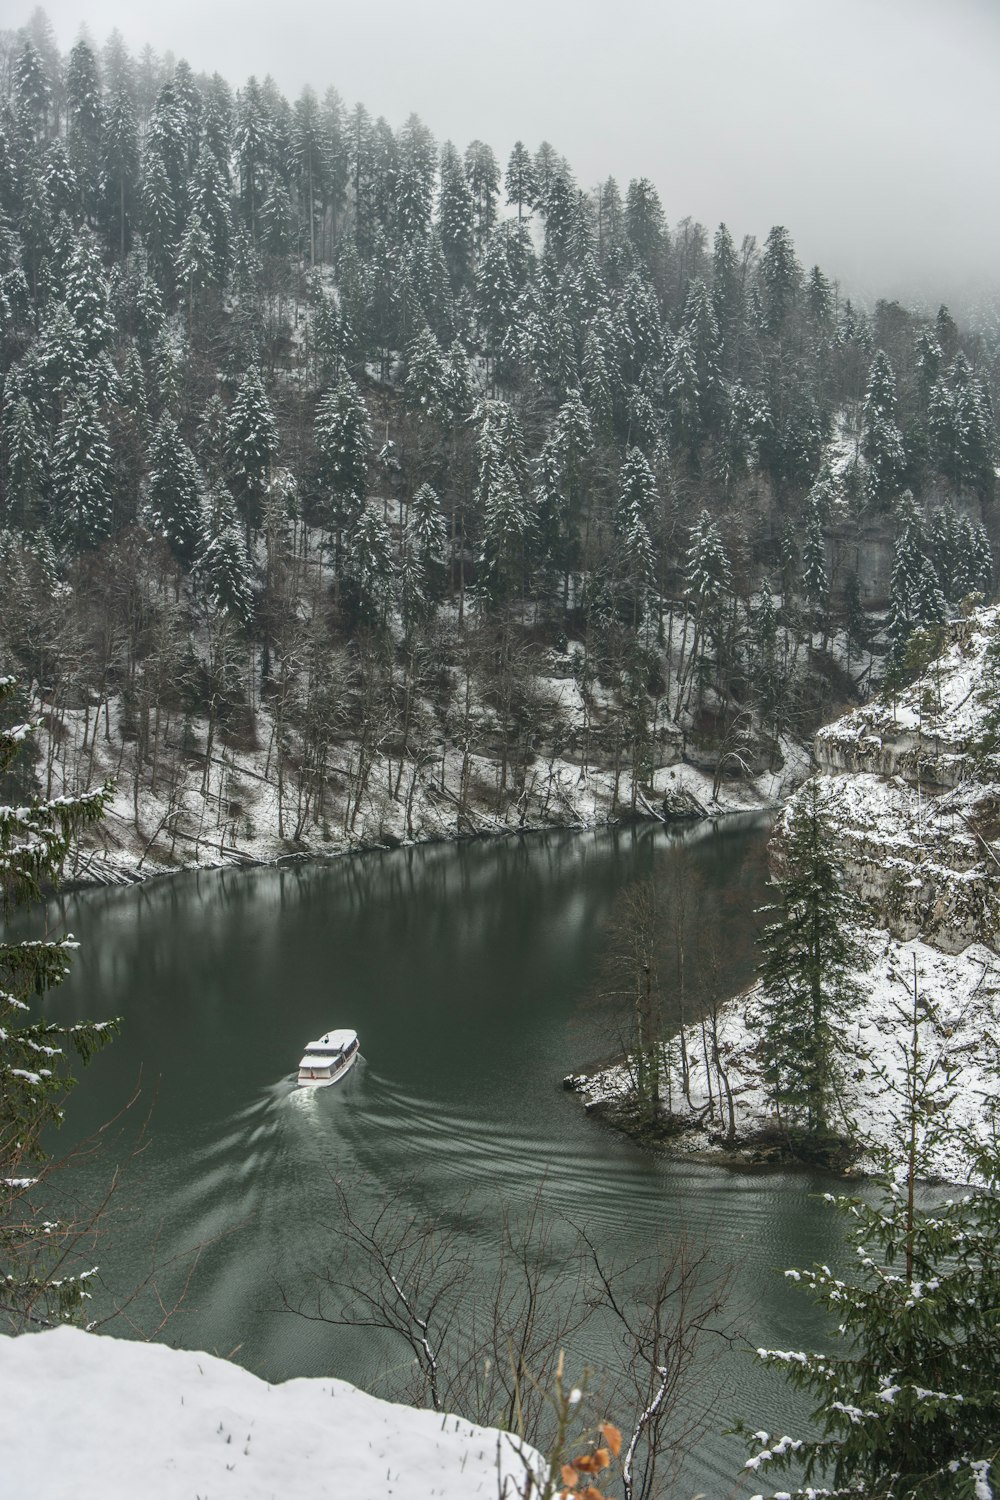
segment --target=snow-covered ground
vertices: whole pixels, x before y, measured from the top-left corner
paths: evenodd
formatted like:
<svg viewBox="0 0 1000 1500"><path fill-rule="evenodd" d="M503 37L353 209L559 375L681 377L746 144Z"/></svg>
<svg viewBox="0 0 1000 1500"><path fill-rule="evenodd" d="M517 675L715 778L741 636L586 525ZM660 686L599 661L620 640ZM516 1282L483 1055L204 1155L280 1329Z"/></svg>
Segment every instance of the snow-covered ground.
<svg viewBox="0 0 1000 1500"><path fill-rule="evenodd" d="M257 708L254 746L215 741L206 772L207 729L197 719L188 723L191 752L165 765L155 785L146 766L137 795L133 769L134 743L122 744L116 699L95 723L92 711L65 710L59 743L53 746L44 727L38 734L41 785L50 796L115 779L115 791L104 822L67 865L66 878L122 883L182 868L271 862L302 853L333 855L357 849L560 827L596 827L632 814L632 779L627 765L616 775L595 757L585 766L578 755L539 754L529 767L517 798L497 796L497 760L481 754L464 755L453 743L418 759L376 754L355 812L347 793L357 772L357 747L348 741L330 754L325 805L302 816L294 773L286 771L281 810L276 775L276 728L266 708ZM636 789L635 815L659 818L663 796L680 792L690 795L706 817L776 807L810 771L808 752L790 738L781 739L782 769L741 780L724 778L715 789L712 775L684 762L669 734L649 781ZM537 694L568 729L582 736L584 712L574 678L554 675L534 678ZM461 804L457 793L464 779L467 791Z"/></svg>
<svg viewBox="0 0 1000 1500"><path fill-rule="evenodd" d="M532 1492L528 1475L543 1473L540 1457L509 1434L474 1426L464 1420L382 1401L336 1379L295 1379L273 1387L238 1366L213 1356L64 1328L0 1339L0 1407L3 1433L2 1492L12 1500L250 1500L392 1500L513 1500Z"/></svg>
<svg viewBox="0 0 1000 1500"><path fill-rule="evenodd" d="M816 742L824 809L846 881L868 913L869 922L859 933L871 956L871 968L858 975L864 997L845 1041L841 1123L866 1151L862 1164L893 1143L903 1105L898 1087L910 1034L915 973L922 1014L918 1043L924 1065L936 1057L951 1079L935 1115L935 1139L928 1147L925 1173L959 1181L967 1171L962 1136L990 1137L990 1109L1000 1078L1000 957L997 953L1000 894L1000 766L981 751L991 700L989 651L1000 629L1000 608L994 607L953 623L946 651L896 702L873 702L820 731ZM726 1004L718 1019L720 1061L732 1092L736 1136L745 1140L772 1131L776 1123L767 1108L755 1038L755 990ZM722 1151L729 1118L718 1068L705 1069L711 1045L695 1025L684 1040L690 1071L686 1098L677 1062L663 1091L671 1111L687 1117L692 1127L676 1137L676 1150ZM623 1064L591 1076L582 1090L589 1105L626 1098L632 1085ZM794 798L781 817L795 817Z"/></svg>
<svg viewBox="0 0 1000 1500"><path fill-rule="evenodd" d="M986 1102L995 1098L1000 1044L1000 957L982 944L969 945L961 954L946 954L921 941L899 942L885 932L867 933L873 965L861 978L866 998L846 1036L842 1118L863 1148L862 1167L874 1164L873 1152L897 1142L902 1100L900 1093L913 1009L914 959L923 1018L918 1028L922 1067L939 1058L943 1086L945 1065L956 1074L952 1086L943 1088L941 1107L935 1115L938 1139L928 1145L926 1173L953 1181L963 1181L967 1163L961 1142L966 1131L985 1143L990 1131ZM723 1008L718 1021L719 1053L733 1098L736 1136L749 1141L774 1127L774 1118L766 1103L754 1023L756 987ZM729 1129L725 1096L716 1068L707 1073L701 1026L687 1029L685 1049L689 1068L688 1099L684 1095L679 1063L673 1061L669 1086L674 1112L688 1116L692 1125L671 1141L677 1152L725 1152L721 1137ZM587 1105L626 1098L631 1077L623 1064L592 1075L582 1091Z"/></svg>

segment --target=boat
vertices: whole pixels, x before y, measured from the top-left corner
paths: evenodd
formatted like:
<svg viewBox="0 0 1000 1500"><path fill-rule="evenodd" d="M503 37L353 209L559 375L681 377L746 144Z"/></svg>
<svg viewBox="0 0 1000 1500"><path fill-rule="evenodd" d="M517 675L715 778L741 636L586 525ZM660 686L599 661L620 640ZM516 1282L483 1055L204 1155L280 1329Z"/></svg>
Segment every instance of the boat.
<svg viewBox="0 0 1000 1500"><path fill-rule="evenodd" d="M300 1087L320 1087L336 1083L345 1076L359 1055L359 1041L355 1031L348 1029L331 1030L318 1039L308 1043L300 1063L297 1082Z"/></svg>

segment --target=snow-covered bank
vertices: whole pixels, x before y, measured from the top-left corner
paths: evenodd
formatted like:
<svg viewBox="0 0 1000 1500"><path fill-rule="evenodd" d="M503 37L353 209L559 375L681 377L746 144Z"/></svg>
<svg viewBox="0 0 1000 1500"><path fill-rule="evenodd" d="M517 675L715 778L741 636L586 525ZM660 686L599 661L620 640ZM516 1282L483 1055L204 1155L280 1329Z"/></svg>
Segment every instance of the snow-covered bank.
<svg viewBox="0 0 1000 1500"><path fill-rule="evenodd" d="M915 959L919 996L936 1010L936 1024L926 1018L918 1026L924 1065L936 1057L956 1074L955 1086L948 1090L948 1103L936 1116L943 1135L929 1150L928 1173L949 1180L962 1180L964 1159L959 1136L968 1130L985 1143L989 1130L983 1103L995 1095L1000 1031L1000 957L981 944L970 945L960 954L947 954L917 939L903 943L884 932L868 934L874 959L865 979L866 1001L850 1030L842 1109L862 1149L861 1167L871 1164L870 1149L890 1146L902 1103L891 1085L900 1085L904 1063L902 1046L910 1041ZM766 1100L753 1018L757 988L729 1003L717 1019L720 1061L732 1095L735 1140L746 1143L741 1159L751 1162L768 1156L761 1143L777 1126ZM688 1096L676 1057L671 1062L669 1091L674 1111L685 1119L685 1128L669 1140L672 1151L741 1158L729 1143L728 1102L715 1066L707 1071L700 1027L688 1030ZM621 1063L590 1076L581 1090L586 1106L619 1105L630 1093L631 1076Z"/></svg>
<svg viewBox="0 0 1000 1500"><path fill-rule="evenodd" d="M319 1500L389 1500L393 1495L415 1500L493 1500L524 1495L528 1469L541 1473L541 1459L509 1434L477 1427L461 1419L385 1402L336 1379L295 1379L273 1387L240 1367L211 1355L112 1338L67 1327L13 1338L0 1337L0 1407L4 1414L4 1493L28 1500L196 1500Z"/></svg>
<svg viewBox="0 0 1000 1500"><path fill-rule="evenodd" d="M227 747L205 785L204 762L192 761L169 791L156 792L146 785L136 800L125 770L99 737L87 785L117 775L116 790L103 824L93 833L91 845L76 849L66 868L67 881L124 884L183 869L273 863L290 857L339 855L358 850L564 828L594 828L630 818L663 819L665 800L682 809L680 816L713 818L729 814L775 809L811 769L807 751L790 738L781 740L782 768L747 780L724 780L714 787L713 776L679 759L657 767L633 800L631 775L555 757L537 760L520 796L498 810L494 793L495 762L475 755L467 759L452 749L432 764L378 757L368 773L366 797L352 827L336 819L311 820L297 839L289 836L294 820L287 804L282 812L267 749ZM58 794L82 778L64 775L62 760L53 760L52 791ZM452 788L464 784L471 790L461 806ZM75 715L66 714L72 731Z"/></svg>
<svg viewBox="0 0 1000 1500"><path fill-rule="evenodd" d="M993 607L951 623L942 655L894 701L866 705L819 732L816 744L823 812L845 880L868 917L857 933L871 958L870 968L856 975L864 999L850 1027L842 1063L839 1127L858 1144L862 1166L895 1139L903 1104L899 1086L911 1029L916 977L922 1067L937 1059L949 1083L935 1113L938 1139L927 1147L926 1173L957 1181L967 1172L962 1136L987 1141L1000 1064L1000 758L993 746L998 646L1000 609ZM681 1128L670 1140L671 1149L732 1155L734 1141L738 1159L768 1159L768 1139L780 1150L780 1131L766 1101L755 1024L756 989L724 1005L715 1019L686 1028L686 1068L680 1066L678 1038L667 1047L669 1062L661 1089L661 1103ZM587 1103L623 1120L635 1084L625 1062L575 1083ZM779 821L772 858L780 873L783 831L796 819L798 798L793 797Z"/></svg>

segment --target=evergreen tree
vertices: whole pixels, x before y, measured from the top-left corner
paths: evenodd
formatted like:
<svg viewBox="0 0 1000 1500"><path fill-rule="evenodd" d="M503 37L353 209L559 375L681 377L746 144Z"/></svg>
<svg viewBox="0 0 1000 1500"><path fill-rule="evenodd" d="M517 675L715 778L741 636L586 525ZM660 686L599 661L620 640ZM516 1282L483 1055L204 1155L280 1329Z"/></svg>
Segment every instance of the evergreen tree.
<svg viewBox="0 0 1000 1500"><path fill-rule="evenodd" d="M875 508L884 508L898 491L904 467L904 452L902 435L895 421L896 405L895 380L887 356L879 349L871 365L864 403L864 431L861 450L868 463L865 479L865 499Z"/></svg>
<svg viewBox="0 0 1000 1500"><path fill-rule="evenodd" d="M367 407L357 387L344 370L337 387L322 397L318 403L314 430L319 462L317 480L326 493L323 506L327 524L339 533L344 529L352 527L363 509L368 490L368 470L372 452L372 431Z"/></svg>
<svg viewBox="0 0 1000 1500"><path fill-rule="evenodd" d="M408 554L415 562L419 571L420 593L423 601L429 603L437 599L443 586L447 543L447 531L438 495L430 485L425 482L415 493L408 508L406 541Z"/></svg>
<svg viewBox="0 0 1000 1500"><path fill-rule="evenodd" d="M668 248L666 220L661 201L653 184L646 178L630 180L626 193L624 212L625 229L629 243L639 264L655 286L662 287Z"/></svg>
<svg viewBox="0 0 1000 1500"><path fill-rule="evenodd" d="M713 243L711 294L722 344L724 365L727 373L735 369L738 349L738 338L742 315L743 293L739 264L731 234L723 222L718 228Z"/></svg>
<svg viewBox="0 0 1000 1500"><path fill-rule="evenodd" d="M504 181L507 203L516 206L518 223L520 225L526 213L530 214L536 200L538 189L533 160L523 143L519 141L514 145L509 159Z"/></svg>
<svg viewBox="0 0 1000 1500"><path fill-rule="evenodd" d="M498 462L492 462L481 469L479 496L483 515L483 541L479 564L484 584L490 597L498 601L509 601L523 582L527 544L532 524L522 487L511 463L502 457Z"/></svg>
<svg viewBox="0 0 1000 1500"><path fill-rule="evenodd" d="M825 620L829 603L829 581L826 548L823 532L823 525L818 507L814 503L809 511L802 554L802 582L804 595L813 606L821 623Z"/></svg>
<svg viewBox="0 0 1000 1500"><path fill-rule="evenodd" d="M47 458L44 443L38 432L29 403L23 396L3 406L3 444L6 480L3 491L3 524L27 529L39 520L45 481Z"/></svg>
<svg viewBox="0 0 1000 1500"><path fill-rule="evenodd" d="M40 53L31 40L26 37L22 43L14 63L13 74L13 94L18 126L29 142L40 146L48 136L52 101L52 83Z"/></svg>
<svg viewBox="0 0 1000 1500"><path fill-rule="evenodd" d="M463 162L453 144L447 141L441 149L438 222L442 246L452 285L455 290L468 286L472 282L474 238L474 205Z"/></svg>
<svg viewBox="0 0 1000 1500"><path fill-rule="evenodd" d="M277 456L278 446L277 428L273 412L266 396L259 371L251 370L243 377L228 413L226 425L226 457L236 496L244 517L248 539L260 524L261 506L271 468Z"/></svg>
<svg viewBox="0 0 1000 1500"><path fill-rule="evenodd" d="M831 1314L836 1346L822 1353L758 1350L758 1356L813 1399L817 1437L772 1441L765 1430L752 1435L758 1448L746 1466L756 1471L794 1467L802 1472L805 1484L791 1492L796 1496L864 1496L868 1500L983 1500L993 1493L993 1479L1000 1456L1000 1342L997 1338L997 1309L1000 1304L1000 1159L994 1118L992 1147L966 1147L966 1172L975 1185L951 1197L921 1201L917 1177L928 1172L930 1148L942 1139L941 1112L954 1092L954 1080L940 1061L945 1042L933 1005L919 993L916 970L909 1016L900 1006L902 1066L883 1079L902 1105L891 1146L873 1152L879 1162L874 1191L861 1196L825 1195L848 1227L854 1267L842 1277L825 1266L785 1273Z"/></svg>
<svg viewBox="0 0 1000 1500"><path fill-rule="evenodd" d="M103 273L94 238L88 231L80 234L66 270L64 288L66 306L79 330L81 345L88 360L93 360L111 346L115 332L110 312L109 288Z"/></svg>
<svg viewBox="0 0 1000 1500"><path fill-rule="evenodd" d="M637 628L644 613L649 593L655 581L655 555L649 527L657 505L656 481L646 458L637 447L628 450L619 478L619 492L615 515L615 528L620 544L620 560L626 606L630 609L632 627Z"/></svg>
<svg viewBox="0 0 1000 1500"><path fill-rule="evenodd" d="M437 148L432 134L416 115L410 115L400 133L396 221L397 242L407 249L426 239L430 231L437 164Z"/></svg>
<svg viewBox="0 0 1000 1500"><path fill-rule="evenodd" d="M489 239L497 220L497 201L500 184L500 170L491 147L476 139L466 149L464 159L468 184L472 196L474 216L474 244L478 255Z"/></svg>
<svg viewBox="0 0 1000 1500"><path fill-rule="evenodd" d="M66 106L66 127L70 161L81 190L80 211L93 226L97 223L99 180L104 122L104 109L97 61L86 40L80 39L70 51L65 80Z"/></svg>
<svg viewBox="0 0 1000 1500"><path fill-rule="evenodd" d="M55 436L52 467L53 513L57 530L66 545L78 552L94 547L110 534L112 517L111 488L111 454L106 426L102 420L93 394L85 386L77 386L69 398Z"/></svg>
<svg viewBox="0 0 1000 1500"><path fill-rule="evenodd" d="M193 454L181 437L174 419L165 413L160 421L149 449L149 508L153 529L163 535L181 564L188 570L195 561L201 538L201 505L202 482Z"/></svg>
<svg viewBox="0 0 1000 1500"><path fill-rule="evenodd" d="M393 601L396 572L390 535L379 508L371 503L365 503L349 533L344 570L345 577L355 594L358 608L363 618L374 624L384 626Z"/></svg>
<svg viewBox="0 0 1000 1500"><path fill-rule="evenodd" d="M833 831L820 782L814 776L801 791L782 831L780 850L781 875L775 882L781 905L763 908L773 919L761 934L760 993L757 1016L766 1093L788 1138L812 1152L823 1152L835 1132L839 1083L845 1064L846 1030L863 995L855 973L867 967L867 956L853 929L859 914L833 855ZM850 1124L841 1119L841 1132Z"/></svg>
<svg viewBox="0 0 1000 1500"><path fill-rule="evenodd" d="M245 628L249 625L253 611L253 594L250 559L241 525L231 496L222 484L217 484L208 495L206 523L203 530L196 572L203 583L212 606L216 609L228 612Z"/></svg>
<svg viewBox="0 0 1000 1500"><path fill-rule="evenodd" d="M105 118L101 174L101 222L107 248L123 263L131 246L133 229L139 209L140 195L138 130L131 96L126 88L119 88L113 95Z"/></svg>
<svg viewBox="0 0 1000 1500"><path fill-rule="evenodd" d="M38 1015L40 998L64 979L76 942L68 935L41 940L0 942L0 1284L3 1289L0 1308L10 1333L54 1325L80 1314L93 1269L78 1269L77 1236L72 1225L53 1219L51 1207L35 1201L48 1173L43 1138L62 1121L64 1100L75 1082L69 1071L71 1052L84 1063L113 1037L117 1023L77 1021L64 1025ZM0 897L5 925L17 907L41 899L44 887L57 883L74 840L87 827L99 821L113 789L109 785L101 791L47 801L35 795L18 795L15 805L0 805ZM23 723L0 730L0 780L7 786L31 726ZM16 701L16 683L9 677L0 680L0 703L7 714Z"/></svg>
<svg viewBox="0 0 1000 1500"><path fill-rule="evenodd" d="M797 305L801 290L802 274L790 235L785 226L773 226L768 235L760 261L758 277L764 330L771 335L780 335L791 312Z"/></svg>
<svg viewBox="0 0 1000 1500"><path fill-rule="evenodd" d="M226 279L232 234L232 221L228 173L206 141L202 146L194 168L191 195L191 215L188 221L189 230L192 219L197 215L201 230L208 242L208 257L202 252L199 258L203 266L204 285L223 285ZM182 241L181 257L188 260Z"/></svg>
<svg viewBox="0 0 1000 1500"><path fill-rule="evenodd" d="M707 510L703 509L691 533L685 568L686 587L699 612L716 603L724 592L730 587L730 569L725 549L717 528Z"/></svg>
<svg viewBox="0 0 1000 1500"><path fill-rule="evenodd" d="M272 133L260 87L255 77L250 77L238 97L234 138L234 146L239 182L239 204L253 247L257 244L260 231L260 215L266 192L267 166L273 151Z"/></svg>

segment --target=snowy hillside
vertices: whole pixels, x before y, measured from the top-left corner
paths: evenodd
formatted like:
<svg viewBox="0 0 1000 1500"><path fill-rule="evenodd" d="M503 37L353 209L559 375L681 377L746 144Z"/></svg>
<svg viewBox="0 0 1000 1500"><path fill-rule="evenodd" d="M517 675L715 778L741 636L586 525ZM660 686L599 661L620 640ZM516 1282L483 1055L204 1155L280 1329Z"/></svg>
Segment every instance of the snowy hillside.
<svg viewBox="0 0 1000 1500"><path fill-rule="evenodd" d="M297 1379L272 1387L240 1367L210 1355L96 1335L66 1327L42 1333L0 1338L0 1405L4 1413L4 1494L26 1500L194 1500L195 1495L210 1500L390 1500L394 1495L413 1500L495 1500L524 1495L529 1465L539 1468L540 1459L508 1434L478 1428L461 1419L383 1402L339 1380Z"/></svg>
<svg viewBox="0 0 1000 1500"><path fill-rule="evenodd" d="M1000 762L982 749L991 709L1000 699L996 680L1000 667L987 654L1000 626L1000 608L981 610L951 626L947 650L895 701L867 704L819 732L815 746L840 844L839 852L854 887L870 907L878 923L903 939L919 934L946 951L959 952L972 940L995 946L999 917L997 877L1000 872Z"/></svg>
<svg viewBox="0 0 1000 1500"><path fill-rule="evenodd" d="M924 1064L937 1056L953 1075L940 1118L942 1139L929 1150L930 1171L947 1179L961 1178L963 1160L955 1132L987 1133L987 1103L995 1097L1000 1044L1000 961L998 939L1000 856L1000 768L990 747L992 643L1000 637L1000 609L992 608L952 624L944 653L895 701L866 705L820 731L815 742L823 801L847 883L861 900L868 920L861 933L871 965L859 978L865 998L848 1034L841 1108L843 1122L856 1139L878 1149L892 1141L903 1061L902 1043L908 1039L916 983L924 1019L918 1028ZM775 1124L766 1104L756 1036L756 988L725 1005L717 1019L718 1062L707 1065L712 1049L708 1025L688 1027L684 1044L688 1063L687 1096L674 1049L669 1083L661 1092L687 1126L671 1143L679 1150L717 1152L743 1142L752 1160L768 1156L761 1144ZM632 1085L629 1069L618 1065L577 1084L589 1107L611 1107L628 1098ZM797 817L798 795L786 805L772 848L772 863L780 874L782 829Z"/></svg>

